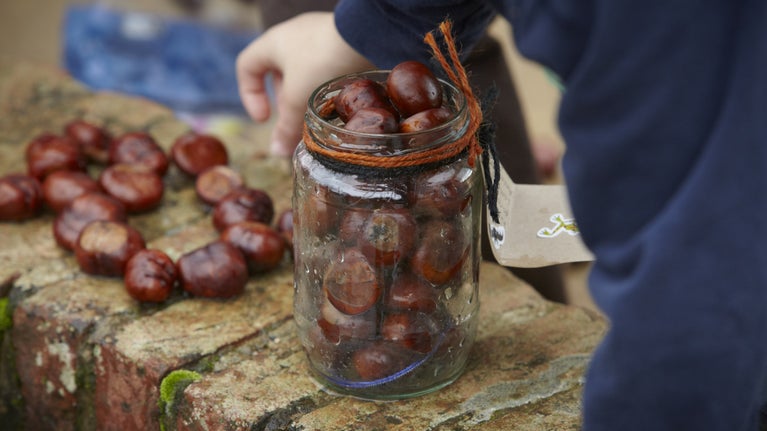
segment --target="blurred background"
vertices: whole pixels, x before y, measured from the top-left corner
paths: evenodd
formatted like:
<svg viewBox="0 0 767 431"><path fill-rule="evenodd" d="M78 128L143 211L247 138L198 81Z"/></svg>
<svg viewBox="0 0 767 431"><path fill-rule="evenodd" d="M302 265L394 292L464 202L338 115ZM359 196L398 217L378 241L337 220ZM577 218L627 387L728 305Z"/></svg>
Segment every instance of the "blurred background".
<svg viewBox="0 0 767 431"><path fill-rule="evenodd" d="M65 67L64 48L85 55L89 47L76 46L85 42L82 32L77 33L72 19L67 27L67 14L76 15L78 8L85 8L90 15L86 17L82 9L76 18L90 26L95 34L99 19L93 11L98 6L111 9L145 13L180 21L201 22L219 28L225 27L243 35L256 34L262 30L261 26L258 0L97 0L93 1L77 0L1 0L0 5L0 57L33 62L56 67ZM519 57L510 41L508 24L501 19L492 25L491 32L497 34L504 45L507 59L516 78L520 98L524 107L530 134L536 139L544 139L556 146L562 144L556 126L556 109L559 99L559 91L549 80L540 67ZM133 21L133 33L152 33L151 22L145 22L143 30L141 21ZM99 36L114 36L120 29L112 28L113 33ZM116 41L112 41L113 46L118 46Z"/></svg>

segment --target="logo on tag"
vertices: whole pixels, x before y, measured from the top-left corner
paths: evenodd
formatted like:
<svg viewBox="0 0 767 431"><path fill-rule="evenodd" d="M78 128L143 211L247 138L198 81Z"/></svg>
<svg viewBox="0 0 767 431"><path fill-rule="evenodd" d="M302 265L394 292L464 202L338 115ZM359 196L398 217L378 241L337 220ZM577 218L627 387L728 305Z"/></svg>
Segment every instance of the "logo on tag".
<svg viewBox="0 0 767 431"><path fill-rule="evenodd" d="M552 238L557 236L561 233L565 232L572 236L578 235L579 231L574 219L572 218L565 218L561 213L556 213L550 217L550 221L556 225L551 228L542 228L537 232L537 236L543 238Z"/></svg>

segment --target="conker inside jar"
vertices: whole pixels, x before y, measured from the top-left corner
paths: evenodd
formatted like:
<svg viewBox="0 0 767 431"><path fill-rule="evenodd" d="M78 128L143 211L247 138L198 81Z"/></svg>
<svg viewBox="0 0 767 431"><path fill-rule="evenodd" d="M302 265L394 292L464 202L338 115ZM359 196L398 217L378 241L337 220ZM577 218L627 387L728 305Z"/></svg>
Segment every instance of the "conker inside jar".
<svg viewBox="0 0 767 431"><path fill-rule="evenodd" d="M421 395L451 384L462 372L475 336L478 302L479 246L482 194L480 173L464 153L411 166L391 162L403 157L417 157L436 148L454 143L465 135L469 118L462 93L450 84L424 74L422 67L411 64L398 70L394 85L385 85L390 72L375 71L341 77L319 87L310 98L306 122L310 146L303 140L294 155L293 235L295 272L294 316L315 378L335 391L369 399L397 399ZM375 129L372 134L346 124L353 120L355 108L364 113L367 107L355 106L349 94L363 94L380 106L396 106L397 129ZM380 165L359 165L357 158L380 161ZM328 105L337 107L335 115L328 114ZM394 88L397 103L385 89Z"/></svg>

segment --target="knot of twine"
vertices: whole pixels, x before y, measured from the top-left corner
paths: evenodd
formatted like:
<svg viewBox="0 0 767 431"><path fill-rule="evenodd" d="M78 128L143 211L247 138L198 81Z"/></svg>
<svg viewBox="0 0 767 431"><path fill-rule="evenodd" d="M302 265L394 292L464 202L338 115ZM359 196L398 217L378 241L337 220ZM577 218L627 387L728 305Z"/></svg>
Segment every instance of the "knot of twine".
<svg viewBox="0 0 767 431"><path fill-rule="evenodd" d="M482 110L479 103L472 90L467 74L460 61L452 34L452 23L448 20L444 20L438 27L447 48L447 58L439 47L432 31L425 35L424 40L431 48L435 57L453 84L463 93L469 112L469 122L466 133L454 141L444 145L413 153L383 157L376 155L339 151L317 144L312 137L305 123L303 131L303 141L309 151L313 153L322 155L326 158L365 167L382 168L396 168L418 166L438 162L452 158L468 150L468 162L470 166L474 167L476 157L482 153L482 148L477 137L477 132L482 122Z"/></svg>

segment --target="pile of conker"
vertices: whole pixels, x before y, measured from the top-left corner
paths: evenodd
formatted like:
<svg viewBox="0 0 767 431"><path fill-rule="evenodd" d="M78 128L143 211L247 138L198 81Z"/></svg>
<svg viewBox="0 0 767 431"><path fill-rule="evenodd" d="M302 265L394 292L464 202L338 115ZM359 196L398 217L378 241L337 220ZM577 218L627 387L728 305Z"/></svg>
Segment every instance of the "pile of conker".
<svg viewBox="0 0 767 431"><path fill-rule="evenodd" d="M274 213L272 200L265 191L247 186L242 176L228 165L229 159L226 147L219 139L211 135L189 132L177 137L168 155L150 134L138 130L114 137L102 127L78 118L66 125L62 134L43 133L31 140L26 147L27 172L9 174L0 178L0 221L23 221L40 215L46 208L54 213L53 234L58 246L73 252L81 270L89 274L123 278L128 293L139 302L161 302L167 300L177 285L190 295L217 298L231 297L242 293L249 275L271 270L279 265L289 245L287 231L292 235L292 217L282 214L281 219L290 218L290 227L283 222L275 229L270 226ZM175 262L161 250L148 249L140 232L128 224L128 215L154 210L161 204L164 193L164 176L171 164L195 181L195 189L199 200L213 208L213 225L222 233L218 240L183 255ZM93 176L88 171L89 164L97 165L98 174Z"/></svg>
<svg viewBox="0 0 767 431"><path fill-rule="evenodd" d="M316 319L316 327L308 330L304 342L312 362L323 374L350 381L372 381L390 376L431 355L430 366L408 375L409 380L430 373L432 379L440 372L452 372L439 364L449 363L466 331L463 322L457 321L450 297L475 281L474 263L469 258L472 249L474 217L472 210L475 182L464 181L466 174L458 164L448 164L426 168L412 175L369 182L357 179L345 189L317 179L296 202L296 268L308 268L306 278L299 281L307 292L322 292L311 298L298 296L299 312L309 314L309 319ZM439 81L426 66L416 61L406 61L393 68L383 83L362 76L349 81L321 107L321 115L348 130L376 134L410 133L432 129L455 117L456 111L443 102L443 90ZM375 197L371 190L391 190L398 198ZM320 178L311 174L307 170L305 178ZM350 192L362 184L365 188Z"/></svg>
<svg viewBox="0 0 767 431"><path fill-rule="evenodd" d="M427 66L417 61L405 61L395 66L389 73L385 83L381 83L367 78L358 78L345 85L325 109L327 116L337 115L344 124L344 128L355 132L381 134L418 132L436 127L451 118L455 114L448 108L443 106L443 92L439 81Z"/></svg>

